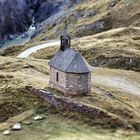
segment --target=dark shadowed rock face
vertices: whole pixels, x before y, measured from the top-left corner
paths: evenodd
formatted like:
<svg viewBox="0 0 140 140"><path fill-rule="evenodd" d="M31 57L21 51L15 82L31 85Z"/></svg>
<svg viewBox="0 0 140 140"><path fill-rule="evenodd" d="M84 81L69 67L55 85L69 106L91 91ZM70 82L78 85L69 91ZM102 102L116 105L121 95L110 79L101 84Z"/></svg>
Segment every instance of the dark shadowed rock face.
<svg viewBox="0 0 140 140"><path fill-rule="evenodd" d="M0 0L0 41L1 41L13 38L17 35L18 35L24 32L28 29L32 22L33 17L34 18L36 26L40 23L42 22L60 10L60 7L64 5L65 4L69 3L73 4L81 2L81 0Z"/></svg>
<svg viewBox="0 0 140 140"><path fill-rule="evenodd" d="M65 3L67 1L65 0L52 0L54 1L50 0L43 0L45 1L42 0L42 1L35 14L35 21L36 23L40 23L52 15L58 11L59 11L59 7Z"/></svg>
<svg viewBox="0 0 140 140"><path fill-rule="evenodd" d="M63 4L66 0L52 0L54 1L48 0L0 0L0 41L2 40L6 40L11 37L11 35L19 34L25 32L31 24L32 22L32 18L35 17L35 22L36 24L41 22L51 15L52 15L52 13L58 10L59 6Z"/></svg>
<svg viewBox="0 0 140 140"><path fill-rule="evenodd" d="M30 25L32 21L32 16L34 11L33 11L37 3L35 0L0 0L0 40L5 39L7 39L9 35L17 33L18 34L23 32L27 30Z"/></svg>

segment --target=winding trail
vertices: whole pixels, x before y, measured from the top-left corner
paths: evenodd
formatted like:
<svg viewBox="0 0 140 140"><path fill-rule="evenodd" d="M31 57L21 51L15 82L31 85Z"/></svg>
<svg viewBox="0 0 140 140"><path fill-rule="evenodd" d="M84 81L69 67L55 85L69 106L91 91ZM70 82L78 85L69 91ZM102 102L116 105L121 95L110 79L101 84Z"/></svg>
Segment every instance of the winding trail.
<svg viewBox="0 0 140 140"><path fill-rule="evenodd" d="M26 58L32 54L33 53L39 50L44 48L53 46L61 44L59 42L59 40L52 40L47 43L40 45L35 46L28 49L24 51L16 57L20 58ZM140 27L128 27L130 28L126 27L121 27L123 28L110 29L112 30L101 32L103 33L99 33L93 36L97 36L104 35L110 33L117 33L123 31L127 29L131 29L140 30Z"/></svg>
<svg viewBox="0 0 140 140"><path fill-rule="evenodd" d="M40 45L35 46L28 49L24 51L17 56L19 58L26 58L32 54L33 53L41 49L48 47L55 46L60 44L60 42L55 40L56 41L52 40L54 41L49 41L51 42L47 43Z"/></svg>

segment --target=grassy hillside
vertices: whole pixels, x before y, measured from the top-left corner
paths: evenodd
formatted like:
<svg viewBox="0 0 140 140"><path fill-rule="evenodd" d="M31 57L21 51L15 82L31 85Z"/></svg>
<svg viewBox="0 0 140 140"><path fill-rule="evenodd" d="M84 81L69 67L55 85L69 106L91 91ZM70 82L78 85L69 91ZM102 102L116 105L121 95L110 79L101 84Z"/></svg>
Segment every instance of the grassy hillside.
<svg viewBox="0 0 140 140"><path fill-rule="evenodd" d="M0 134L0 140L4 140L2 139L9 140L25 140L23 139L30 140L39 140L37 139L44 140L44 139L53 140L93 140L93 138L97 140L125 140L123 139L130 140L139 140L140 136L136 133L135 135L133 132L126 132L122 130L118 130L117 132L113 132L109 130L104 130L98 127L93 126L85 124L79 121L74 121L69 118L63 117L61 115L57 114L48 114L48 113L44 115L45 117L45 119L41 121L37 122L33 121L32 118L29 118L29 119L25 121L32 122L32 124L31 125L27 125L23 123L23 128L21 131L17 132L13 132L11 136L6 137Z"/></svg>
<svg viewBox="0 0 140 140"><path fill-rule="evenodd" d="M6 120L10 117L18 114L21 113L26 110L35 108L39 106L42 102L36 97L29 94L28 93L25 89L25 87L30 85L35 86L41 88L45 88L47 85L48 78L47 77L48 73L46 65L45 66L46 61L44 61L44 65L42 62L40 65L40 62L35 60L31 61L32 60L27 61L19 60L13 58L9 58L5 57L6 58L1 57L0 60L0 122L2 122ZM41 70L40 68L41 66Z"/></svg>
<svg viewBox="0 0 140 140"><path fill-rule="evenodd" d="M138 27L125 27L123 28L119 28L107 31L93 35L83 37L74 39L72 41L72 47L81 52L82 54L86 59L89 63L91 65L97 67L105 67L121 69L131 70L139 72L140 70L140 46L139 48L140 41L140 37L139 39L140 33L140 28ZM45 43L44 40L43 42L39 42L28 44L24 46L17 46L11 47L1 52L2 57L3 56L12 56L16 55L30 47ZM36 53L32 54L32 57L39 59L49 59L56 53L59 48L59 46L52 46L50 47L36 52Z"/></svg>
<svg viewBox="0 0 140 140"><path fill-rule="evenodd" d="M48 105L44 102L43 102L35 96L29 93L26 89L27 86L32 86L38 88L46 88L49 92L48 86L48 82L49 78L48 73L49 73L48 64L47 66L48 61L44 60L38 60L32 59L22 60L14 58L8 57L0 57L0 83L1 81L0 88L0 107L1 105L0 114L0 121L2 122L13 116L23 112L23 111L31 109L41 108L41 106L46 106L46 110ZM104 86L101 82L99 86L98 82L94 81L99 75L102 76L100 79L108 75L121 76L121 73L126 79L127 77L129 82L131 78L132 83L139 83L139 74L133 72L119 71L103 69L101 68L93 71L92 80L92 94L86 97L84 96L80 98L75 98L79 101L89 104L107 111L108 113L110 112L118 116L125 122L133 126L135 130L140 130L139 126L140 122L140 117L139 110L140 106L139 101L139 97L135 97L134 95L126 95L125 90L121 90L117 88L113 87L114 88ZM98 123L95 125L102 124L104 125L104 119L89 120L83 117L82 116L82 121L86 121L89 124L93 122L93 124ZM105 94L113 90L113 95L116 99L113 99ZM104 92L97 91L100 86L99 90L104 89ZM69 112L66 116L70 116ZM71 118L75 118L75 115ZM123 75L122 73L127 73ZM135 77L133 79L130 77ZM54 92L58 93L55 90ZM120 95L121 92L121 97Z"/></svg>
<svg viewBox="0 0 140 140"><path fill-rule="evenodd" d="M133 27L129 28L121 28L115 29L97 34L80 38L79 38L72 40L72 47L78 50L79 50L89 63L91 65L97 67L103 67L116 68L129 70L140 71L140 48L139 46L140 42L139 38L140 34L140 28L136 27ZM59 48L59 46L53 46L48 48L40 50L32 55L34 58L43 59L49 59L56 53Z"/></svg>
<svg viewBox="0 0 140 140"><path fill-rule="evenodd" d="M34 38L29 42L21 46L14 46L4 50L0 51L0 123L4 122L8 120L6 124L0 124L0 132L2 133L3 128L8 128L12 123L7 119L17 115L14 119L14 122L22 122L23 126L23 130L17 133L13 132L12 136L6 138L0 134L0 140L7 139L5 140L40 139L72 139L70 138L81 140L87 139L88 140L95 138L95 139L114 140L128 139L140 140L139 130L140 132L140 97L136 95L139 93L140 75L140 11L139 7L140 3L138 0L117 0L113 2L112 0L87 0L78 4L66 11L63 17L59 17L59 21L53 24L47 25L45 24L35 38ZM63 30L65 20L69 23L69 32L72 37L72 47L80 52L84 56L91 66L98 67L93 69L92 74L92 91L90 95L81 97L75 97L75 100L82 102L105 111L118 117L119 119L133 127L134 131L128 131L120 129L119 130L115 130L107 125L107 130L103 129L104 124L107 124L105 119L90 119L80 114L69 112L62 112L53 108L47 103L38 98L27 91L27 87L30 86L55 92L56 94L66 96L55 90L48 88L49 72L48 60L58 51L59 46L53 46L40 50L33 54L27 59L20 59L14 58L22 51L34 46L45 43L50 39L58 38ZM32 115L35 114L42 113L46 118L40 122L34 122L31 117L24 121L23 120ZM27 125L25 121L33 123L31 125ZM29 110L29 114L22 113Z"/></svg>

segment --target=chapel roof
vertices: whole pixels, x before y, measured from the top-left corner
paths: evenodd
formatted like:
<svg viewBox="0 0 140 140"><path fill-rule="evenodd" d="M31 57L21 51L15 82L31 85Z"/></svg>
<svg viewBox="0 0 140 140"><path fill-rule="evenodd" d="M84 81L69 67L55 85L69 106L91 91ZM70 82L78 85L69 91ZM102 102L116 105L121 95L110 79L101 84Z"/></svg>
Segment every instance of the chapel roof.
<svg viewBox="0 0 140 140"><path fill-rule="evenodd" d="M66 48L64 51L60 50L56 53L52 59L50 60L49 65L64 72L71 73L89 73L90 71L89 65L79 52L75 50L70 48Z"/></svg>

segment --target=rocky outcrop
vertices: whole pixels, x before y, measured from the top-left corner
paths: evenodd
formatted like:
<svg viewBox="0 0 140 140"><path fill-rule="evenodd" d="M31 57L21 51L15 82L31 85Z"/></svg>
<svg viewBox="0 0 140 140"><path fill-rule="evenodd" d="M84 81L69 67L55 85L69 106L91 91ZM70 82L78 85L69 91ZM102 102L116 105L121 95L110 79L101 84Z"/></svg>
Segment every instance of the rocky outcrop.
<svg viewBox="0 0 140 140"><path fill-rule="evenodd" d="M104 18L102 19L101 19L92 23L79 26L77 29L77 30L76 34L75 32L76 36L79 36L77 37L85 35L90 35L105 31L106 31L112 28L112 26L111 19L109 18Z"/></svg>
<svg viewBox="0 0 140 140"><path fill-rule="evenodd" d="M60 6L64 4L65 2L65 0L56 0L50 1L52 0L47 0L44 2L40 3L40 5L37 10L35 14L35 20L36 24L39 23L40 23L51 16L55 13L59 11Z"/></svg>

